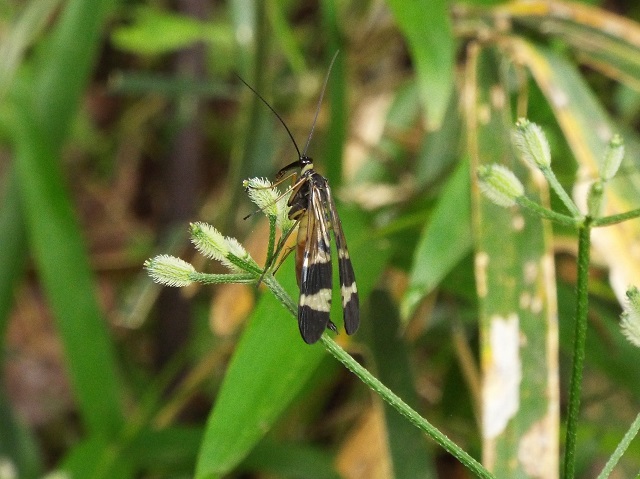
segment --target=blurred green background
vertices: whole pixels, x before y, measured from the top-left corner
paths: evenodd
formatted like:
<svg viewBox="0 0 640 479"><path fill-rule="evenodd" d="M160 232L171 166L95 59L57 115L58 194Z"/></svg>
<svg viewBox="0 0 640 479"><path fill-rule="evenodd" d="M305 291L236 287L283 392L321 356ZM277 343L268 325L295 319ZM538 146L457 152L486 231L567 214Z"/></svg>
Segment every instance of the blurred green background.
<svg viewBox="0 0 640 479"><path fill-rule="evenodd" d="M270 176L297 157L287 135L272 113L235 75L249 82L283 116L301 148L305 144L330 58L339 51L308 153L333 186L354 266L362 308L361 329L353 338L341 333L336 340L407 402L500 477L556 477L571 347L576 233L488 205L478 194L472 167L488 162L508 163L524 181L532 198L561 209L560 203L512 154L508 132L519 115L541 124L550 140L556 174L578 201L613 132L623 134L628 152L620 177L607 193L610 212L637 208L640 99L640 6L619 0L569 3L420 0L210 1L7 0L0 4L0 323L2 369L0 395L0 478L36 478L62 471L76 478L288 477L303 478L471 477L460 465L384 404L320 347L303 344L294 319L264 289L240 285L170 289L153 285L142 269L143 260L163 252L184 258L202 271L222 273L224 269L197 256L189 245L188 222L205 221L242 243L260 263L264 260L268 228L260 214L242 221L254 208L242 191L243 178ZM638 351L625 342L617 326L621 290L640 281L640 229L632 222L594 238L590 325L578 453L579 478L596 475L638 411L640 397ZM509 395L501 389L492 398L487 386L501 348L490 340L492 318L517 310L520 324L514 337L522 373L508 424L496 436L488 433L491 405ZM640 449L636 440L616 470L617 477L632 477L640 468ZM279 281L297 298L293 264L289 258L276 274ZM334 297L335 322L342 328L339 300ZM523 452L532 430L540 436Z"/></svg>

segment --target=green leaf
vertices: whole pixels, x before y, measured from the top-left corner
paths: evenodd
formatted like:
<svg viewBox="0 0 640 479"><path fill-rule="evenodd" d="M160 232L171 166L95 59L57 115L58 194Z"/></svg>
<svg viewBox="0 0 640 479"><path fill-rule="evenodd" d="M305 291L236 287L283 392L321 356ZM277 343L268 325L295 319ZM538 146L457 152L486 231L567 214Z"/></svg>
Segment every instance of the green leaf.
<svg viewBox="0 0 640 479"><path fill-rule="evenodd" d="M414 0L410 1L396 0L389 0L388 4L397 21L399 27L405 36L416 68L417 80L428 115L429 129L439 129L445 114L450 97L453 91L454 42L452 30L449 19L449 2L445 0Z"/></svg>
<svg viewBox="0 0 640 479"><path fill-rule="evenodd" d="M410 317L421 300L432 291L440 282L470 250L472 245L469 198L470 190L468 162L460 162L460 164L443 189L431 219L421 235L415 253L409 281L409 285L402 303L402 316L405 320Z"/></svg>
<svg viewBox="0 0 640 479"><path fill-rule="evenodd" d="M228 44L232 41L232 31L228 25L203 22L187 16L147 7L139 7L135 12L132 24L115 29L112 34L112 41L117 48L142 55L155 55L169 53L188 47L200 41Z"/></svg>
<svg viewBox="0 0 640 479"><path fill-rule="evenodd" d="M424 137L421 148L416 161L415 179L418 187L425 188L445 173L452 169L459 159L462 128L462 120L459 109L459 99L456 95L452 95L440 129L430 133Z"/></svg>
<svg viewBox="0 0 640 479"><path fill-rule="evenodd" d="M11 402L6 398L4 384L0 391L0 432L0 457L2 458L3 468L8 468L8 462L15 468L15 476L8 475L6 476L17 477L24 479L33 479L41 477L43 467L37 443L29 430L11 409Z"/></svg>
<svg viewBox="0 0 640 479"><path fill-rule="evenodd" d="M36 269L54 313L82 418L89 433L113 438L123 425L120 403L120 389L116 376L115 356L96 296L95 282L68 192L65 188L59 164L59 153L95 57L102 24L112 4L108 1L87 3L83 0L73 0L66 3L50 36L36 58L33 92L27 97L18 98L12 112L14 117L10 127L15 150L15 164L22 216L19 220L26 225L28 243L32 250Z"/></svg>
<svg viewBox="0 0 640 479"><path fill-rule="evenodd" d="M6 183L0 203L0 270L3 274L0 274L0 343L4 345L4 336L15 293L15 286L24 274L27 256L27 242L26 231L22 216L18 185L15 169L11 169L6 178Z"/></svg>
<svg viewBox="0 0 640 479"><path fill-rule="evenodd" d="M28 48L46 26L50 17L60 3L60 0L32 0L26 4L18 19L4 35L0 47L0 80L0 99L2 99L9 88L16 72Z"/></svg>
<svg viewBox="0 0 640 479"><path fill-rule="evenodd" d="M500 6L490 11L501 16L502 21L508 17L515 29L524 27L537 30L543 34L555 37L570 45L576 52L578 61L600 71L605 75L624 83L638 91L640 87L640 44L637 39L640 35L640 24L627 18L598 7L584 5L579 2L567 2L560 8L554 8L552 4L548 4L531 2L527 5L514 3Z"/></svg>
<svg viewBox="0 0 640 479"><path fill-rule="evenodd" d="M178 474L191 474L203 436L203 430L199 427L172 426L161 430L155 430L148 428L143 429L127 448L128 456L134 459L136 468L148 471L159 471L166 475L168 471Z"/></svg>
<svg viewBox="0 0 640 479"><path fill-rule="evenodd" d="M21 196L29 234L29 241L33 252L37 270L56 318L71 376L83 418L89 432L113 438L123 424L120 402L120 388L116 377L115 356L106 325L96 298L95 279L91 271L84 243L57 162L58 157L53 151L45 146L45 140L37 134L32 122L23 117L16 131L17 138L15 163L20 184Z"/></svg>
<svg viewBox="0 0 640 479"><path fill-rule="evenodd" d="M278 477L303 477L307 479L337 479L341 477L335 470L333 465L335 460L334 455L317 447L313 447L296 443L276 443L270 440L264 440L257 445L242 464L240 469L265 473L269 473Z"/></svg>
<svg viewBox="0 0 640 479"><path fill-rule="evenodd" d="M401 141L402 136L401 132L408 132L414 127L420 116L420 108L419 93L415 83L408 83L397 90L386 114L384 131L400 133L387 136L383 135L376 146L375 151L370 154L359 169L355 181L362 184L381 182L391 182L398 175L398 171L405 171L407 160L406 144ZM381 156L385 161L380 161Z"/></svg>
<svg viewBox="0 0 640 479"><path fill-rule="evenodd" d="M196 469L196 478L201 479L220 476L231 471L259 441L304 385L326 353L320 344L309 346L300 339L295 320L271 294L265 294L252 315L232 358L212 412L208 419ZM283 283L288 291L296 291L294 274L283 275Z"/></svg>
<svg viewBox="0 0 640 479"><path fill-rule="evenodd" d="M481 367L483 375L482 394L482 433L485 457L493 458L484 464L498 477L552 476L557 474L558 466L559 403L558 390L557 341L558 333L550 223L515 207L505 208L497 206L480 194L475 173L479 166L498 163L509 167L524 184L526 197L545 206L548 193L526 165L514 157L509 136L513 122L509 106L506 83L497 66L502 59L493 49L472 45L469 50L465 72L467 97L466 112L473 183L472 192L472 220L475 251L475 275L480 308ZM531 441L537 446L536 453L521 457L522 444Z"/></svg>
<svg viewBox="0 0 640 479"><path fill-rule="evenodd" d="M265 434L302 389L322 360L327 354L320 343L310 346L304 343L300 337L295 318L270 294L264 294L252 315L232 358L212 412L208 420L196 470L196 478L201 479L218 477L234 469ZM362 299L369 294L385 264L389 253L380 242L374 240L362 213L339 205L341 218L355 270L359 293ZM293 298L297 298L298 290L292 266L288 260L281 266L279 276L283 286ZM336 286L331 316L336 324L341 325L342 310L337 306L342 303L335 296L338 290ZM350 236L359 239L349 241Z"/></svg>
<svg viewBox="0 0 640 479"><path fill-rule="evenodd" d="M98 0L91 2L80 0L65 1L64 7L60 12L54 29L38 53L36 60L33 89L27 92L30 103L30 111L43 136L55 151L62 145L70 129L70 125L79 105L81 94L84 90L98 53L98 48L102 41L101 35L104 23L113 6L113 2L108 0Z"/></svg>
<svg viewBox="0 0 640 479"><path fill-rule="evenodd" d="M65 458L58 468L67 475L66 477L89 479L109 479L114 478L123 479L136 478L131 463L126 456L112 454L105 457L105 451L110 450L110 444L103 438L93 436L92 438L77 444ZM113 460L116 456L119 460Z"/></svg>
<svg viewBox="0 0 640 479"><path fill-rule="evenodd" d="M406 343L399 333L401 327L397 309L388 293L380 290L371 295L368 305L371 315L371 323L362 326L369 331L370 344L378 377L381 381L414 409L419 403L411 370L410 353ZM425 435L388 404L384 402L385 431L395 479L411 479L416 477L431 478L437 477L435 470L434 459L428 447Z"/></svg>
<svg viewBox="0 0 640 479"><path fill-rule="evenodd" d="M307 69L305 57L292 28L288 21L285 2L273 0L266 0L266 13L271 25L275 39L276 39L294 74L299 76L305 73Z"/></svg>
<svg viewBox="0 0 640 479"><path fill-rule="evenodd" d="M346 139L348 115L347 83L346 64L347 56L346 52L340 52L336 58L327 87L330 106L330 121L324 147L324 171L334 185L340 185L342 181L342 163L344 146ZM342 37L338 25L339 12L335 0L324 0L320 3L323 23L327 31L329 46L327 58L331 57L342 48L341 39Z"/></svg>

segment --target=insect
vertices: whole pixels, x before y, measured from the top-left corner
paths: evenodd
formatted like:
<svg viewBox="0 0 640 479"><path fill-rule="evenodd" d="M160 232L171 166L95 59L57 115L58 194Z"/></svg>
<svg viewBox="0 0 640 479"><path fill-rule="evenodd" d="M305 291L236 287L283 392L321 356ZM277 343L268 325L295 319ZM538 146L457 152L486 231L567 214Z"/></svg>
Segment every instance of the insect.
<svg viewBox="0 0 640 479"><path fill-rule="evenodd" d="M298 325L303 340L310 345L317 342L327 327L337 333L336 325L330 320L332 289L331 235L332 230L336 244L344 324L346 333L350 335L357 331L359 324L359 300L354 273L341 223L327 179L315 171L312 159L306 154L315 126L331 69L338 53L332 59L321 93L312 126L304 150L301 152L292 134L283 119L259 93L241 79L267 106L274 113L286 130L295 147L298 156L297 160L282 168L276 175L276 184L290 177L294 178L288 205L290 209L288 214L289 218L297 222L298 228L296 251L296 273L300 293L298 305Z"/></svg>

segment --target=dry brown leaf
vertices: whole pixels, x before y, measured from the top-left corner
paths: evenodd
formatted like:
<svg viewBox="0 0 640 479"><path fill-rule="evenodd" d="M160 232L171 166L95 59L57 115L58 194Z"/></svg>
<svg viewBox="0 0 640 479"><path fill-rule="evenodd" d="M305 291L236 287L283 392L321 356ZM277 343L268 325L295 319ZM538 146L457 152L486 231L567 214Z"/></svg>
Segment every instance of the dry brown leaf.
<svg viewBox="0 0 640 479"><path fill-rule="evenodd" d="M370 408L363 416L360 422L343 443L336 459L336 466L339 473L346 479L386 479L392 476L391 464L387 444L385 440L386 434L382 406L378 405Z"/></svg>

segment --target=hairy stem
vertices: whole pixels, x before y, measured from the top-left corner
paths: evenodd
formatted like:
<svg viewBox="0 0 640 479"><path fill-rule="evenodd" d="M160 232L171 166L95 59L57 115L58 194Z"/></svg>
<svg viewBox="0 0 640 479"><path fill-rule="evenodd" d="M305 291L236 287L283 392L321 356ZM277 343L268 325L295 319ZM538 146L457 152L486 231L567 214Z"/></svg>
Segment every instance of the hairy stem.
<svg viewBox="0 0 640 479"><path fill-rule="evenodd" d="M588 303L588 272L590 256L590 233L591 229L590 218L586 217L585 224L579 229L578 262L578 270L576 298L576 311L574 337L574 346L572 372L570 386L567 424L565 446L565 453L563 475L563 479L573 479L575 472L575 459L577 432L577 427L580 409L580 401L586 342Z"/></svg>
<svg viewBox="0 0 640 479"><path fill-rule="evenodd" d="M399 397L362 366L333 340L325 333L321 339L326 349L339 361L383 399L413 424L428 435L437 443L456 458L479 478L494 478L494 476L472 457L408 405Z"/></svg>
<svg viewBox="0 0 640 479"><path fill-rule="evenodd" d="M535 202L529 199L525 196L521 196L516 199L517 204L524 208L525 208L543 218L548 219L557 223L572 227L580 227L583 221L583 217L574 217L559 213L546 208Z"/></svg>
<svg viewBox="0 0 640 479"><path fill-rule="evenodd" d="M627 432L616 448L614 452L607 462L601 473L598 475L597 479L604 479L608 478L613 470L633 439L634 439L640 429L640 414L638 414Z"/></svg>
<svg viewBox="0 0 640 479"><path fill-rule="evenodd" d="M577 207L573 201L564 189L560 184L557 178L549 166L545 168L541 168L541 171L547 180L549 184L556 193L572 215L577 218L581 217L581 214Z"/></svg>
<svg viewBox="0 0 640 479"><path fill-rule="evenodd" d="M495 477L482 466L482 465L421 416L354 359L332 339L325 333L321 339L324 346L332 355L382 398L417 427L428 435L436 442L455 457L478 477L488 479ZM271 274L265 274L264 282L278 299L293 315L297 317L297 305Z"/></svg>
<svg viewBox="0 0 640 479"><path fill-rule="evenodd" d="M594 219L592 223L592 227L601 226L606 226L615 224L631 219L635 218L640 217L640 209L636 209L624 213L601 218Z"/></svg>

